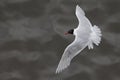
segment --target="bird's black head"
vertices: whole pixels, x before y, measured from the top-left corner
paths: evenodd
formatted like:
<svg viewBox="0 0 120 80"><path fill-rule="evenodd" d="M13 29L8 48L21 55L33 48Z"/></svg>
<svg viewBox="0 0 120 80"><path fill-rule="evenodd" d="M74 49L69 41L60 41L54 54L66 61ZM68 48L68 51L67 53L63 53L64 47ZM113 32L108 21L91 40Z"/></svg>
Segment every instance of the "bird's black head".
<svg viewBox="0 0 120 80"><path fill-rule="evenodd" d="M73 34L74 33L74 29L71 29L65 33L65 35L69 34Z"/></svg>

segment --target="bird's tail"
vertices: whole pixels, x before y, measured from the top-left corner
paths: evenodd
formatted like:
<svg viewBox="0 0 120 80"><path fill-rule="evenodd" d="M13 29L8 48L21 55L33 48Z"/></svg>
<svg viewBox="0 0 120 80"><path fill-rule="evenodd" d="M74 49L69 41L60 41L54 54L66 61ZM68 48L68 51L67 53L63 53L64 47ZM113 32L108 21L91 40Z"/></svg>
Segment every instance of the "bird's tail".
<svg viewBox="0 0 120 80"><path fill-rule="evenodd" d="M88 43L88 47L89 49L93 49L93 43L98 46L101 40L101 36L102 36L100 28L97 27L99 26L94 25L92 28L92 32Z"/></svg>

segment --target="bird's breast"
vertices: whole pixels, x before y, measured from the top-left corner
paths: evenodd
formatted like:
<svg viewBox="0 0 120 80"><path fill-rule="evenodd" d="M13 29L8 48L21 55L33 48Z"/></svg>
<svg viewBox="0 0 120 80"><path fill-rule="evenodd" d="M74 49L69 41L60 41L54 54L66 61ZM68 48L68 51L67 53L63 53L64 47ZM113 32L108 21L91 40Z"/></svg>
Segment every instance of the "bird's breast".
<svg viewBox="0 0 120 80"><path fill-rule="evenodd" d="M80 28L76 28L74 31L74 34L75 36L85 40L85 39L88 40L90 36L91 31L90 30L83 27L78 27Z"/></svg>

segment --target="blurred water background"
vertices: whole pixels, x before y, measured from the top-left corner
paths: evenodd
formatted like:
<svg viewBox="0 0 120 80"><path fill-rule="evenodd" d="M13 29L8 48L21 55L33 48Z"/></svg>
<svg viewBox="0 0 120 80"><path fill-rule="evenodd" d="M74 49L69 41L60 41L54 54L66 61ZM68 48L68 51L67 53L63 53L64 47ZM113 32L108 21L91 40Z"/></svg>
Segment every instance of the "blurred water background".
<svg viewBox="0 0 120 80"><path fill-rule="evenodd" d="M0 80L120 80L120 0L0 0ZM70 35L68 36L64 36L64 32L72 28L76 28L78 24L78 21L75 15L75 8L77 4L85 11L86 15L90 20L93 25L97 25L101 28L103 36L102 37L102 41L99 47L95 46L93 50L84 49L80 54L73 59L70 66L65 70L61 73L56 75L55 72L57 66L65 48L69 44L74 40L74 36Z"/></svg>

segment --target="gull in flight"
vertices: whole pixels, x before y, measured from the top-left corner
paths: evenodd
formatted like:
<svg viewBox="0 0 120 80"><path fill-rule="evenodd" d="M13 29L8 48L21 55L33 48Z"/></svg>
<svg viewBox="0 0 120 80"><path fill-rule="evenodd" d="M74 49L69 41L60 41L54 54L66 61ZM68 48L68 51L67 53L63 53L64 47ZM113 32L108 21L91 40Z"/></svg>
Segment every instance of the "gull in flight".
<svg viewBox="0 0 120 80"><path fill-rule="evenodd" d="M98 46L101 40L101 35L102 37L101 30L97 27L99 26L94 25L93 27L91 23L85 15L85 13L77 4L76 8L76 12L75 12L78 19L79 23L77 28L69 30L67 33L64 34L71 34L75 35L75 40L69 45L68 45L63 54L56 70L56 74L57 73L63 72L61 71L63 70L69 66L72 59L81 52L84 48L88 46L88 49L93 49L93 44L97 45Z"/></svg>

